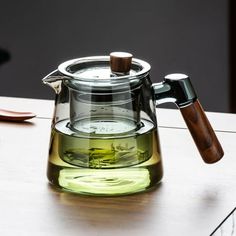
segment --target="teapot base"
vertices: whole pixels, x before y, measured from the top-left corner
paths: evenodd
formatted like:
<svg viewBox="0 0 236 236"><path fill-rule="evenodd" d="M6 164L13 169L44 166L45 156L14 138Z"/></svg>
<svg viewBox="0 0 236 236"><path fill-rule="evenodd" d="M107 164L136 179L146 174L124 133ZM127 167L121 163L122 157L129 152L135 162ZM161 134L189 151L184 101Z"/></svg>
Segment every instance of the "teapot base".
<svg viewBox="0 0 236 236"><path fill-rule="evenodd" d="M153 164L147 165L144 163L134 166L125 168L111 169L98 169L74 168L58 166L52 163L48 162L48 178L50 183L62 190L75 193L84 195L105 196L114 196L127 195L147 191L153 188L161 181L163 174L161 161ZM152 162L151 160L146 162Z"/></svg>

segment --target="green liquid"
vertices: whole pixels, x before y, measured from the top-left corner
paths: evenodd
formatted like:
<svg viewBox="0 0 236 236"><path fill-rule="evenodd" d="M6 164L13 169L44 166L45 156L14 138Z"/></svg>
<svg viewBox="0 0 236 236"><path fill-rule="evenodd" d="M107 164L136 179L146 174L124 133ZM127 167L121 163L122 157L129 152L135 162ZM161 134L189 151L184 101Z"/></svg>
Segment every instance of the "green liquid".
<svg viewBox="0 0 236 236"><path fill-rule="evenodd" d="M148 121L142 120L141 125L138 130L133 122L127 119L109 120L102 120L95 119L91 120L82 120L72 126L74 127L69 127L68 121L64 121L57 123L52 133L51 147L49 156L48 173L49 181L55 185L65 190L82 194L99 195L121 195L144 191L155 186L159 182L162 177L162 168L160 156L159 145L157 138L156 129L152 123Z"/></svg>

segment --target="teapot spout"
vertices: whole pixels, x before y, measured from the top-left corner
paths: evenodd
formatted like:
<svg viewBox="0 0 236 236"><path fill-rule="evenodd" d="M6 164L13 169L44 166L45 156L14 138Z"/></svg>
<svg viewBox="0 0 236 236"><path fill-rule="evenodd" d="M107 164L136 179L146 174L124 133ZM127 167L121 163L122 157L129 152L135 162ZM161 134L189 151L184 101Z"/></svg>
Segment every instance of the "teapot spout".
<svg viewBox="0 0 236 236"><path fill-rule="evenodd" d="M42 82L47 85L50 86L54 90L56 94L59 94L61 90L61 86L62 80L66 79L66 77L57 70L55 70L49 74L42 79Z"/></svg>

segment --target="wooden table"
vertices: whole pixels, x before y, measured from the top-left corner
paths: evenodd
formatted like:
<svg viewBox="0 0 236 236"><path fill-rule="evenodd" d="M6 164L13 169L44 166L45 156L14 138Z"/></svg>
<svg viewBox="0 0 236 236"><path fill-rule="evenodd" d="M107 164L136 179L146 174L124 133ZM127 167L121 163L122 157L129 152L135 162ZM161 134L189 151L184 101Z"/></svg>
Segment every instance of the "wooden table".
<svg viewBox="0 0 236 236"><path fill-rule="evenodd" d="M60 192L52 188L48 183L46 177L46 171L50 130L50 125L53 109L53 101L0 97L1 108L30 111L37 113L37 117L28 122L22 123L0 122L0 218L0 235L48 235L52 236L79 235L129 235L192 236L202 236L209 235L216 227L236 205L236 114L207 113L210 120L225 151L225 157L218 163L211 165L204 164L199 155L180 114L177 110L163 109L158 109L158 117L165 174L162 182L156 190L150 192L120 197L90 197Z"/></svg>

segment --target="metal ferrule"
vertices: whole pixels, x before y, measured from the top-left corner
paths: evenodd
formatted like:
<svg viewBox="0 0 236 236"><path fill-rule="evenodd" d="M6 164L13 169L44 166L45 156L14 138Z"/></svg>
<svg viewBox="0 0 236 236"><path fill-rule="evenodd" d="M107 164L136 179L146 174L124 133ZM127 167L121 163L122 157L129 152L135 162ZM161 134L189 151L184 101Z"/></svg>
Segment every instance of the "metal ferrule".
<svg viewBox="0 0 236 236"><path fill-rule="evenodd" d="M188 76L184 74L171 74L166 76L163 82L154 84L153 85L154 92L155 98L157 105L169 102L174 103L180 108L190 105L197 99L197 96L194 89Z"/></svg>

